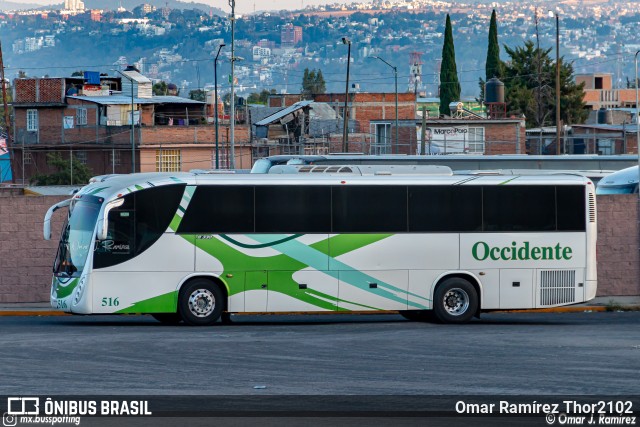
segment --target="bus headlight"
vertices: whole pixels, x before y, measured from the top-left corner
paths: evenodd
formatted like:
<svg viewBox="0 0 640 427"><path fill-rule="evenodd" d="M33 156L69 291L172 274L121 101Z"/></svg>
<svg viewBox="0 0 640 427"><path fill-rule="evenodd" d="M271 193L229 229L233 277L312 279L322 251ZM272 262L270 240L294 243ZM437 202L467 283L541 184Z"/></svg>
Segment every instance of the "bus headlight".
<svg viewBox="0 0 640 427"><path fill-rule="evenodd" d="M85 287L86 280L86 276L82 278L77 286L74 294L73 305L77 305L80 301L83 295Z"/></svg>

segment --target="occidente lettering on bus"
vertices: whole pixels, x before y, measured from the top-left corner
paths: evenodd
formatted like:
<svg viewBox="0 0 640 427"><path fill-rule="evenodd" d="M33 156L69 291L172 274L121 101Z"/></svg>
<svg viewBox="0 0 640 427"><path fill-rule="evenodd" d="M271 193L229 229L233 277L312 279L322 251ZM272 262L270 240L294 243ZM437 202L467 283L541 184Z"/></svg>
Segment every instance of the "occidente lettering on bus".
<svg viewBox="0 0 640 427"><path fill-rule="evenodd" d="M501 260L518 260L570 260L572 257L572 251L571 247L562 247L559 243L554 246L546 246L542 247L536 246L530 246L530 242L526 241L519 245L515 242L511 242L511 246L497 247L492 247L485 242L480 241L475 243L472 248L472 256L479 261L483 261L489 258L494 261Z"/></svg>

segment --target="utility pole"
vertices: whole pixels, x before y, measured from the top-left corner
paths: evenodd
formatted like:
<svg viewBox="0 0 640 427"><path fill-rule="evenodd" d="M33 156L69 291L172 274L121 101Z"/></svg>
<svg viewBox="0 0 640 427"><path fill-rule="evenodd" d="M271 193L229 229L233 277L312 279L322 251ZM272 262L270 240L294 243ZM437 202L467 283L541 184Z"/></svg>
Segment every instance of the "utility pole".
<svg viewBox="0 0 640 427"><path fill-rule="evenodd" d="M349 84L349 77L350 59L351 41L347 38L343 36L342 42L348 46L347 68L346 79L345 98L344 102L343 121L343 152L348 153L348 106Z"/></svg>
<svg viewBox="0 0 640 427"><path fill-rule="evenodd" d="M13 145L11 139L11 126L7 100L6 85L4 69L2 47L0 41L0 78L2 82L2 93L4 113L5 125L5 129L7 136L6 142L10 157L9 161L12 179L12 183L15 183L15 175L14 175L12 158L14 157L15 153L13 149Z"/></svg>
<svg viewBox="0 0 640 427"><path fill-rule="evenodd" d="M135 135L134 112L135 107L134 96L134 79L131 77L118 70L112 70L120 74L131 82L131 107L130 130L131 157L132 159L132 169L131 173L135 173ZM128 69L124 70L127 71Z"/></svg>
<svg viewBox="0 0 640 427"><path fill-rule="evenodd" d="M219 45L217 53L214 60L214 113L215 117L214 121L215 125L215 170L219 169L219 123L218 100L218 96L217 73L217 67L218 57L222 48L226 45L224 44Z"/></svg>
<svg viewBox="0 0 640 427"><path fill-rule="evenodd" d="M235 75L234 71L235 67L235 26L235 0L229 0L229 4L231 7L231 18L230 16L231 24L231 75L230 106L230 150L229 154L230 160L230 169L234 170L236 168L235 161L235 137L234 133L235 123L235 93L234 89L235 81Z"/></svg>
<svg viewBox="0 0 640 427"><path fill-rule="evenodd" d="M559 44L559 16L557 12L549 11L550 15L553 16L555 13L556 27L556 86L555 84L556 93L556 154L561 155L560 138L561 127L560 110L560 67Z"/></svg>
<svg viewBox="0 0 640 427"><path fill-rule="evenodd" d="M426 155L426 114L427 114L425 105L423 105L422 108L422 116L421 133L421 137L420 154L422 155ZM429 146L429 152L430 150L431 146L430 148ZM429 154L431 154L430 151Z"/></svg>
<svg viewBox="0 0 640 427"><path fill-rule="evenodd" d="M541 91L542 87L541 76L541 69L540 46L539 40L538 21L538 10L536 7L535 12L535 22L536 36L537 58L537 79L538 85L536 95L536 118L537 124L540 128L543 126L541 114Z"/></svg>

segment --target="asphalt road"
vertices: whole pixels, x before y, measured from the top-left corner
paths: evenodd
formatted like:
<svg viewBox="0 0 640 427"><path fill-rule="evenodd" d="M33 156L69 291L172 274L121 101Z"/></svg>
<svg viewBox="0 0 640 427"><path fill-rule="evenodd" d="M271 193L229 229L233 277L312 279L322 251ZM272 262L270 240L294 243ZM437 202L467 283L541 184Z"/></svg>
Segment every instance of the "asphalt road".
<svg viewBox="0 0 640 427"><path fill-rule="evenodd" d="M397 315L251 316L234 316L234 324L208 327L164 326L147 316L0 317L0 395L46 394L225 395L359 395L442 394L611 395L640 395L640 312L612 313L490 313L466 325L444 325L409 322Z"/></svg>

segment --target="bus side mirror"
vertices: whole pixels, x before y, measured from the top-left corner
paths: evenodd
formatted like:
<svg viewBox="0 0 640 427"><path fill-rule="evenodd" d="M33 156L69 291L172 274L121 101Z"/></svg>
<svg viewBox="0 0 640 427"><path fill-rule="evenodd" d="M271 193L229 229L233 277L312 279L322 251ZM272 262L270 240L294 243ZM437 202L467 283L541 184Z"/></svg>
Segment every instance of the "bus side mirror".
<svg viewBox="0 0 640 427"><path fill-rule="evenodd" d="M120 206L124 203L124 198L118 198L120 199L113 200L106 204L104 210L102 218L98 222L96 237L97 241L103 241L107 239L108 235L108 219L110 210L111 210Z"/></svg>
<svg viewBox="0 0 640 427"><path fill-rule="evenodd" d="M43 236L45 240L51 240L51 219L54 212L59 209L64 207L68 207L70 204L72 199L68 199L51 206L48 210L45 215L43 226Z"/></svg>

